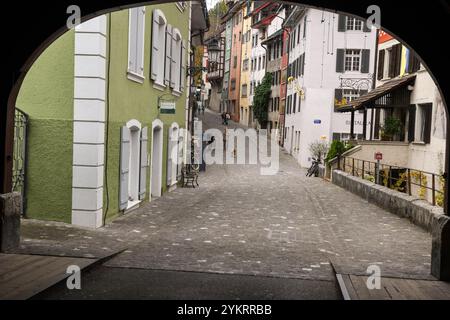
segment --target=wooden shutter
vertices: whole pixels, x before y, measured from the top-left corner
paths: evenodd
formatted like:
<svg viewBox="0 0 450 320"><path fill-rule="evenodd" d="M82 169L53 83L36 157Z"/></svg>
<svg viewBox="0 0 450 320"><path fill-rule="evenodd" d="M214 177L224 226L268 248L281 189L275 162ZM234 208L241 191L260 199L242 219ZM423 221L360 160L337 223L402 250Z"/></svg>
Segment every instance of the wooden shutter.
<svg viewBox="0 0 450 320"><path fill-rule="evenodd" d="M375 109L375 115L374 132L374 139L379 139L380 127L380 109L376 108L378 109Z"/></svg>
<svg viewBox="0 0 450 320"><path fill-rule="evenodd" d="M385 50L380 50L379 53L378 62L377 79L379 80L383 79L384 75L384 71L385 55Z"/></svg>
<svg viewBox="0 0 450 320"><path fill-rule="evenodd" d="M148 164L148 148L147 150L148 142L148 129L149 128L145 127L141 129L140 150L140 168L139 191L139 200L141 200L145 199L146 193L147 176Z"/></svg>
<svg viewBox="0 0 450 320"><path fill-rule="evenodd" d="M370 29L367 25L367 21L366 20L362 20L363 28L363 32L371 32L371 27Z"/></svg>
<svg viewBox="0 0 450 320"><path fill-rule="evenodd" d="M172 46L173 32L173 28L171 25L167 25L165 37L166 37L165 46L165 65L164 84L166 85L170 85L171 69L172 65L171 60L172 62Z"/></svg>
<svg viewBox="0 0 450 320"><path fill-rule="evenodd" d="M300 68L301 72L299 73L303 76L305 73L305 53L303 53L301 57Z"/></svg>
<svg viewBox="0 0 450 320"><path fill-rule="evenodd" d="M396 47L396 51L397 51L396 55L395 66L395 71L394 75L396 78L396 76L400 75L401 70L402 54L402 44L397 44Z"/></svg>
<svg viewBox="0 0 450 320"><path fill-rule="evenodd" d="M340 13L338 20L338 32L345 32L346 30L346 16L341 14Z"/></svg>
<svg viewBox="0 0 450 320"><path fill-rule="evenodd" d="M336 60L336 72L339 73L343 73L344 71L344 54L345 50L343 49L337 49Z"/></svg>
<svg viewBox="0 0 450 320"><path fill-rule="evenodd" d="M411 74L412 73L417 72L420 68L420 61L417 56L418 55L414 54L410 49L409 51L408 68L407 72Z"/></svg>
<svg viewBox="0 0 450 320"><path fill-rule="evenodd" d="M120 159L120 171L119 194L119 206L120 210L124 210L127 208L129 195L128 196L129 173L129 164L130 142L130 131L126 126L121 128L121 136Z"/></svg>
<svg viewBox="0 0 450 320"><path fill-rule="evenodd" d="M296 112L297 102L297 93L295 93L293 97L293 103L292 112L294 113Z"/></svg>
<svg viewBox="0 0 450 320"><path fill-rule="evenodd" d="M183 91L184 91L185 87L186 75L186 63L187 59L186 54L187 50L186 49L186 41L184 40L182 41L181 56L181 66L180 85L180 90Z"/></svg>
<svg viewBox="0 0 450 320"><path fill-rule="evenodd" d="M137 42L136 49L137 47L136 60L136 73L143 75L144 69L144 45L145 39L144 41L145 33L145 7L141 7L137 8Z"/></svg>
<svg viewBox="0 0 450 320"><path fill-rule="evenodd" d="M151 67L151 79L155 81L156 79L157 81L159 65L158 67L159 61L159 55L161 51L164 51L162 45L159 40L159 16L156 9L153 11L152 28L152 43L151 62L152 60Z"/></svg>
<svg viewBox="0 0 450 320"><path fill-rule="evenodd" d="M390 51L389 68L389 77L392 78L396 77L400 74L401 62L402 46L401 44L397 44L392 47Z"/></svg>
<svg viewBox="0 0 450 320"><path fill-rule="evenodd" d="M395 46L394 46L389 49L390 54L389 59L389 77L391 78L395 77L395 63L397 59L396 57L397 51Z"/></svg>
<svg viewBox="0 0 450 320"><path fill-rule="evenodd" d="M170 87L174 89L179 90L179 88L177 88L177 82L179 82L175 79L179 76L178 62L179 56L178 58L176 54L178 46L177 43L179 42L177 41L175 31L173 31L171 50L172 54L171 55L171 70L170 83Z"/></svg>
<svg viewBox="0 0 450 320"><path fill-rule="evenodd" d="M424 131L425 129L424 136L424 143L429 144L431 140L432 117L432 104L426 104L422 106L424 109L425 122L425 126Z"/></svg>
<svg viewBox="0 0 450 320"><path fill-rule="evenodd" d="M129 9L129 44L128 70L132 72L137 73L137 48L138 26L138 20L137 16L138 8L131 8L133 9Z"/></svg>
<svg viewBox="0 0 450 320"><path fill-rule="evenodd" d="M303 33L303 38L306 38L307 24L307 17L306 14L304 18Z"/></svg>
<svg viewBox="0 0 450 320"><path fill-rule="evenodd" d="M361 72L362 73L369 73L370 67L370 49L363 49L362 52Z"/></svg>
<svg viewBox="0 0 450 320"><path fill-rule="evenodd" d="M410 105L409 108L408 112L409 111L408 130L408 140L409 142L413 142L415 139L415 129L416 111L416 106L414 105Z"/></svg>

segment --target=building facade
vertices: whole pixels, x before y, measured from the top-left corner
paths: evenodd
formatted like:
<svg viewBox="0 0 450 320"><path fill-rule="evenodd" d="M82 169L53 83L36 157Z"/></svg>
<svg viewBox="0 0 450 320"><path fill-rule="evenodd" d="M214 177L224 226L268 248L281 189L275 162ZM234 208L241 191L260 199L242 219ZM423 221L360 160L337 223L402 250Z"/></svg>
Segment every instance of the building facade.
<svg viewBox="0 0 450 320"><path fill-rule="evenodd" d="M311 155L309 151L309 145L316 141L326 141L350 139L351 120L336 111L336 107L344 98L350 100L372 89L373 73L375 61L376 31L368 29L363 21L342 15L311 9L295 7L285 22L283 26L291 28L291 39L289 55L288 80L285 119L284 148L296 158L302 167L308 167L311 163ZM361 135L365 132L362 125L363 115L359 113L354 116L354 132Z"/></svg>
<svg viewBox="0 0 450 320"><path fill-rule="evenodd" d="M83 23L54 42L35 63L26 78L19 94L17 105L29 118L27 182L26 215L31 218L68 222L80 226L96 228L101 226L107 221L136 208L145 201L149 201L176 186L184 153L184 135L182 131L186 124L186 105L189 92L189 81L188 74L191 31L198 26L191 24L195 2L179 2L152 6L139 7L103 15ZM203 26L208 18L203 14Z"/></svg>
<svg viewBox="0 0 450 320"><path fill-rule="evenodd" d="M372 161L374 152L383 152L383 163L395 166L428 172L437 175L443 175L446 133L446 118L443 102L438 89L430 75L413 52L387 33L379 31L378 62L376 77L376 88L368 94L348 103L340 108L348 116L350 112L373 112L373 124L369 130L370 134L364 139L358 139L357 143L361 148L351 156ZM392 135L388 131L386 126L388 122L399 124L398 132Z"/></svg>
<svg viewBox="0 0 450 320"><path fill-rule="evenodd" d="M239 122L243 125L249 126L251 120L249 104L250 84L251 65L252 47L251 38L252 34L251 25L251 20L249 17L253 5L252 2L246 2L242 7L243 20L242 25L242 42L241 57L240 84L241 86L239 102Z"/></svg>

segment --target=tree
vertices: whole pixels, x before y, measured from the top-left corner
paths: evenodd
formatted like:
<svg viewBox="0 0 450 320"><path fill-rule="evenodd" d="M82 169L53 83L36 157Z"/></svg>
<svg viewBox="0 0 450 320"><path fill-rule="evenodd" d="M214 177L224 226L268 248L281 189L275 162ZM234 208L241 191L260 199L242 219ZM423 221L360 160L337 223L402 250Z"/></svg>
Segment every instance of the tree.
<svg viewBox="0 0 450 320"><path fill-rule="evenodd" d="M309 150L312 156L318 160L321 161L328 151L328 143L324 141L316 141L309 144Z"/></svg>
<svg viewBox="0 0 450 320"><path fill-rule="evenodd" d="M254 116L258 121L261 127L262 128L266 128L268 119L268 104L270 97L271 93L272 77L272 73L266 73L260 85L256 86L253 102L253 110Z"/></svg>

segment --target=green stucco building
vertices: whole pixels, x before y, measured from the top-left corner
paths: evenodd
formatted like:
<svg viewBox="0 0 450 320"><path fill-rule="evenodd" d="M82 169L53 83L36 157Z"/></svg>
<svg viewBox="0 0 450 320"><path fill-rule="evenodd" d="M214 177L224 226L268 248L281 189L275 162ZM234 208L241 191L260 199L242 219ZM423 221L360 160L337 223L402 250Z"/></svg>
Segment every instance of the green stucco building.
<svg viewBox="0 0 450 320"><path fill-rule="evenodd" d="M26 217L66 222L85 227L101 227L105 221L127 212L175 187L181 171L181 163L184 158L185 133L190 80L188 75L192 29L206 29L207 16L199 17L206 10L194 11L203 6L204 2L176 2L123 10L100 16L84 23L69 31L48 47L35 63L27 75L21 88L16 106L28 115L26 185Z"/></svg>

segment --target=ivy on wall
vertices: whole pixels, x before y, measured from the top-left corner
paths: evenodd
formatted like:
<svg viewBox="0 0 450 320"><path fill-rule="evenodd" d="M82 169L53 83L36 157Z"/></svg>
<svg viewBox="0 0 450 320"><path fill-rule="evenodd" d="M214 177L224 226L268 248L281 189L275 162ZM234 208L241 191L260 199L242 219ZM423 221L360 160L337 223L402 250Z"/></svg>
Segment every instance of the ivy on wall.
<svg viewBox="0 0 450 320"><path fill-rule="evenodd" d="M268 105L271 93L272 77L272 73L266 73L260 85L256 86L253 102L253 110L254 116L258 121L261 127L262 128L266 128L268 120Z"/></svg>

